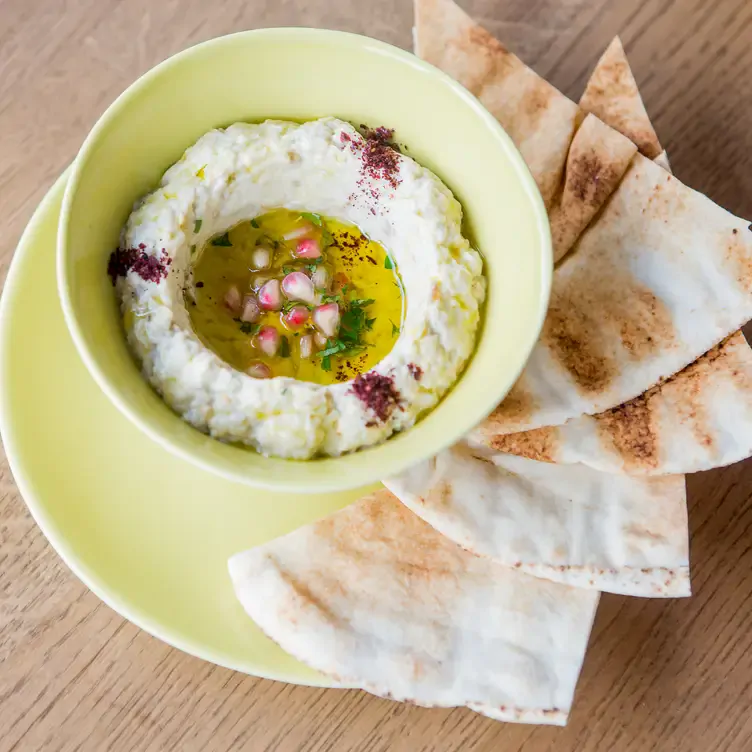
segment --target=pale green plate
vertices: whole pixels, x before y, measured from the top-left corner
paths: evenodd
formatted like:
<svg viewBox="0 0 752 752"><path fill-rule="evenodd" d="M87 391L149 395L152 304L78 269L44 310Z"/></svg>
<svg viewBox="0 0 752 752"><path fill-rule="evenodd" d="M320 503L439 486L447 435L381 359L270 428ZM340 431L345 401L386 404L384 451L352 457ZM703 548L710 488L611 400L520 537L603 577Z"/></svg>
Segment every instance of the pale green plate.
<svg viewBox="0 0 752 752"><path fill-rule="evenodd" d="M108 605L151 634L195 656L244 672L295 683L328 686L333 683L290 657L260 632L235 600L226 567L229 555L278 536L337 509L357 498L363 491L313 496L263 492L222 479L181 460L157 445L116 409L93 381L78 356L63 319L56 288L55 251L59 213L67 176L60 178L35 213L19 244L0 303L0 430L14 477L28 506L45 535L72 570Z"/></svg>

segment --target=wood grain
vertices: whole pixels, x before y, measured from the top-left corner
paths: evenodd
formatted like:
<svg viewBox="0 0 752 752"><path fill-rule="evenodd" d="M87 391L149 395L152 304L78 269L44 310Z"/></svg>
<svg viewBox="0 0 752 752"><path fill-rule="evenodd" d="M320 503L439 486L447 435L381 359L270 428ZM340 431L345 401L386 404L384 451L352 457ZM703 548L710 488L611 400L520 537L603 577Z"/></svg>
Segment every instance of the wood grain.
<svg viewBox="0 0 752 752"><path fill-rule="evenodd" d="M103 605L70 574L30 519L4 462L0 468L0 751L51 750L167 750L396 751L449 750L524 752L672 752L741 752L752 749L752 466L748 463L689 478L694 598L667 603L604 596L569 726L563 730L498 724L465 710L427 710L377 699L361 692L301 688L248 677L191 658L146 635ZM0 218L0 278L4 279L17 240L36 203L73 156L89 128L110 101L137 76L163 58L195 42L240 29L280 25L310 25L357 31L409 48L412 13L410 0L384 0L366 5L350 0L160 0L0 0ZM752 4L747 0L465 0L464 7L572 98L577 98L592 67L614 32L621 33L653 119L678 176L738 214L752 218Z"/></svg>

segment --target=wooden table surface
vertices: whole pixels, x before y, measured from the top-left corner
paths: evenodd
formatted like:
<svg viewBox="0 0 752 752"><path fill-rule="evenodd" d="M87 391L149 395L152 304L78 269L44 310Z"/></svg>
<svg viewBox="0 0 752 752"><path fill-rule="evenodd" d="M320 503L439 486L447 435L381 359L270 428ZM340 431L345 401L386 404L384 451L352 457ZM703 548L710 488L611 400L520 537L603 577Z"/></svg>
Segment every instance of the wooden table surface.
<svg viewBox="0 0 752 752"><path fill-rule="evenodd" d="M623 752L741 752L752 747L752 462L689 477L694 598L666 602L603 596L569 726L564 730L500 724L465 710L428 710L378 699L362 692L301 688L245 676L196 660L148 636L103 605L67 570L30 518L4 462L0 467L0 751L70 750L293 751L465 750ZM90 126L120 91L158 61L198 41L237 30L266 26L308 25L357 31L410 48L411 0L213 0L0 0L0 276L4 279L19 235L38 201L75 154ZM678 177L736 213L752 219L752 2L747 0L463 0L464 7L559 88L576 100L595 61L615 32L621 34L648 107Z"/></svg>

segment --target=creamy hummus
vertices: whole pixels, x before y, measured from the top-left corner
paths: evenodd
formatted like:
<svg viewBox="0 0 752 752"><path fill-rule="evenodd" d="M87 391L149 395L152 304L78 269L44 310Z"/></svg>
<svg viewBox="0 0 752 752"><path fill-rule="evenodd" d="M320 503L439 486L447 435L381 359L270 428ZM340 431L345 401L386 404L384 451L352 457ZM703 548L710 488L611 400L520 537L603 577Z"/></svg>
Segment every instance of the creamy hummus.
<svg viewBox="0 0 752 752"><path fill-rule="evenodd" d="M431 409L457 379L473 349L484 292L481 257L461 234L462 208L438 177L405 155L397 155L397 178L363 170L364 138L347 122L329 118L303 124L269 121L257 125L241 123L205 134L164 176L158 189L138 202L122 233L120 253L138 261L113 270L129 343L145 375L167 404L189 423L221 440L246 444L267 455L303 459L321 455L337 455L377 443L413 425L420 415ZM402 331L390 353L367 373L350 382L324 385L283 377L258 379L231 367L201 343L191 327L184 300L195 256L211 236L278 207L336 217L355 225L386 248L396 263L408 300Z"/></svg>

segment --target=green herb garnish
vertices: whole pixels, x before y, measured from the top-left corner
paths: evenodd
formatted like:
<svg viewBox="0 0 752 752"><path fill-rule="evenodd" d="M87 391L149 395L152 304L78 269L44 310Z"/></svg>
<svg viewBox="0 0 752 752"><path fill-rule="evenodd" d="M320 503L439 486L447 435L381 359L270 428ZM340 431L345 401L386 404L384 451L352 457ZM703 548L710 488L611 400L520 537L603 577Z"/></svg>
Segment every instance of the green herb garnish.
<svg viewBox="0 0 752 752"><path fill-rule="evenodd" d="M239 326L240 330L243 334L248 334L255 335L260 329L260 325L249 323L251 322L243 322L241 321Z"/></svg>
<svg viewBox="0 0 752 752"><path fill-rule="evenodd" d="M198 234L200 232L202 225L202 219L196 219L194 222L194 234Z"/></svg>
<svg viewBox="0 0 752 752"><path fill-rule="evenodd" d="M339 302L342 296L338 294L330 294L324 293L322 296L322 303Z"/></svg>
<svg viewBox="0 0 752 752"><path fill-rule="evenodd" d="M391 270L395 268L394 267L392 260L388 255L385 259L384 266L387 270Z"/></svg>
<svg viewBox="0 0 752 752"><path fill-rule="evenodd" d="M326 356L322 358L321 366L323 370L328 372L331 371L331 361L329 356Z"/></svg>
<svg viewBox="0 0 752 752"><path fill-rule="evenodd" d="M323 256L313 260L308 264L306 265L306 269L312 274L318 266L323 262Z"/></svg>
<svg viewBox="0 0 752 752"><path fill-rule="evenodd" d="M285 275L290 274L296 271L295 267L294 267L287 265L282 265L282 270Z"/></svg>
<svg viewBox="0 0 752 752"><path fill-rule="evenodd" d="M195 254L197 246L194 244L193 246L192 244L190 251L191 255Z"/></svg>
<svg viewBox="0 0 752 752"><path fill-rule="evenodd" d="M219 236L212 239L211 245L215 246L224 247L232 247L232 243L229 238L229 234L230 233L226 232Z"/></svg>
<svg viewBox="0 0 752 752"><path fill-rule="evenodd" d="M322 247L325 248L332 245L334 241L333 235L330 233L328 229L324 228L322 230L322 240L321 238Z"/></svg>
<svg viewBox="0 0 752 752"><path fill-rule="evenodd" d="M280 342L280 348L279 353L280 357L286 358L290 357L290 349L289 342L287 336L282 336Z"/></svg>
<svg viewBox="0 0 752 752"><path fill-rule="evenodd" d="M398 326L396 326L390 319L390 322L392 326L392 336L395 336L399 334L401 330Z"/></svg>
<svg viewBox="0 0 752 752"><path fill-rule="evenodd" d="M254 228L258 229L260 226L257 221L256 219L251 219L250 222L251 226Z"/></svg>
<svg viewBox="0 0 752 752"><path fill-rule="evenodd" d="M304 212L300 216L305 219L320 227L322 226L322 219L320 215L316 213Z"/></svg>
<svg viewBox="0 0 752 752"><path fill-rule="evenodd" d="M338 354L344 351L348 348L342 341L338 339L333 345L330 345L325 349L317 353L318 357L325 357Z"/></svg>

